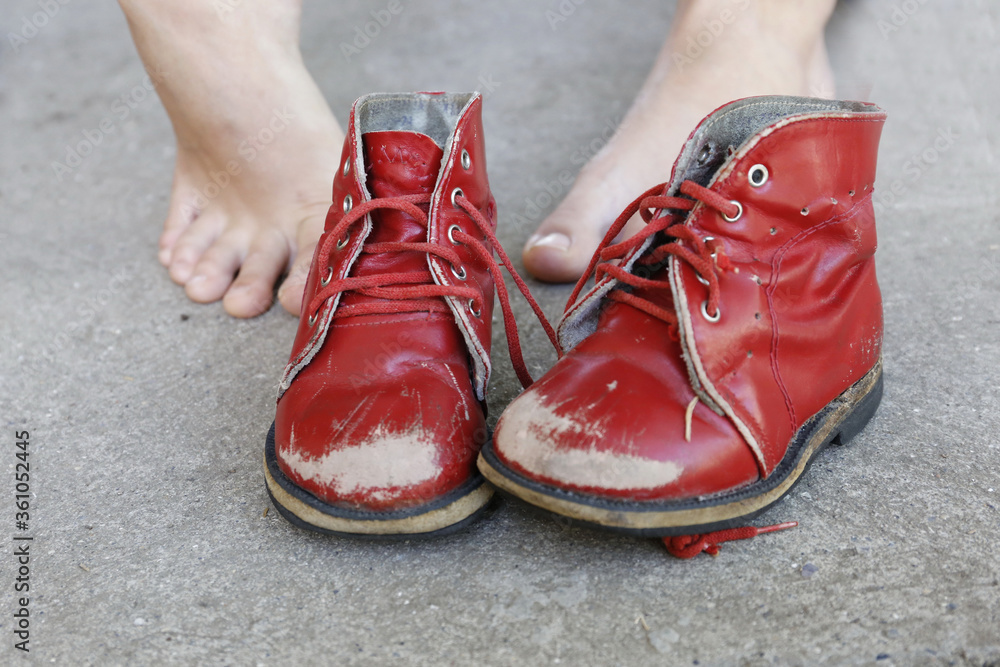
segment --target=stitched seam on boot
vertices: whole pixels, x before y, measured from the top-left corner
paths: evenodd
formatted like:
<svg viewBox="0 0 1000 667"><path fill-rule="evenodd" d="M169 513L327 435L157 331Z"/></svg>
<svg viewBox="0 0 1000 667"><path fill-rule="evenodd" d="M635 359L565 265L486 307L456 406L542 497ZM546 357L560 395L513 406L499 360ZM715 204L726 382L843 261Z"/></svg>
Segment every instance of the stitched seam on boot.
<svg viewBox="0 0 1000 667"><path fill-rule="evenodd" d="M762 477L769 475L768 462L760 443L766 442L755 422L742 417L743 410L738 411L732 405L741 405L726 398L709 376L701 361L701 353L694 338L694 330L687 298L685 291L680 288L680 265L671 261L670 274L671 285L677 314L681 340L682 356L687 366L692 389L700 394L697 387L711 398L713 403L729 418L753 454Z"/></svg>
<svg viewBox="0 0 1000 667"><path fill-rule="evenodd" d="M769 312L771 317L772 329L771 364L773 376L781 391L784 398L790 421L791 432L795 433L797 420L794 407L785 385L782 379L777 359L779 341L777 317L773 302L773 294L779 282L782 259L788 251L813 234L851 219L861 212L864 206L870 203L874 192L873 188L867 195L858 201L847 211L818 225L810 228L791 238L777 250L771 264L773 279L765 293L767 297Z"/></svg>
<svg viewBox="0 0 1000 667"><path fill-rule="evenodd" d="M278 398L284 393L300 370L308 365L321 348L326 338L333 315L339 305L342 294L335 294L324 307L324 314L314 334L293 361L286 366L285 372L280 384ZM337 279L347 276L360 254L365 242L373 229L373 225L370 216L366 214L359 239L355 243L355 248L353 254L344 262ZM362 185L361 192L366 201L371 199L366 187Z"/></svg>
<svg viewBox="0 0 1000 667"><path fill-rule="evenodd" d="M788 126L803 123L828 123L833 122L846 123L884 123L886 115L884 111L860 112L826 112L820 111L814 114L805 114L785 118L762 130L722 167L714 176L708 187L712 187L726 181L751 152L767 137L775 132ZM720 398L726 399L724 409L730 410L739 431L741 426L757 437L755 441L766 444L769 440L754 419L745 420L741 417L736 418L736 411L732 406L740 404L728 390L713 383L712 388L720 394ZM776 352L777 348L776 333L772 333L771 363L772 372L785 400L789 415L791 430L795 432L794 411L776 365ZM772 465L766 460L763 450L751 443L751 449L758 455L764 477L770 474L769 468L773 468L778 462ZM826 224L834 224L846 216L854 214L855 208L873 195L874 188L865 198L856 202L853 208L817 227L820 228ZM773 304L771 294L767 293L769 312L772 319L772 331L776 331ZM797 236L778 249L781 253L786 246L796 241ZM777 285L776 275L771 284ZM775 269L775 264L772 260L772 273Z"/></svg>
<svg viewBox="0 0 1000 667"><path fill-rule="evenodd" d="M460 145L463 134L468 128L466 124L470 114L477 105L481 108L481 95L476 94L470 100L457 120L455 128L450 137L442 161L442 171L439 175L431 204L428 219L428 239L432 239L441 235L435 233L438 221L438 212L448 194L442 186L450 178L455 162L454 146ZM460 304L456 297L445 297L466 343L474 352L474 385L477 397L484 401L487 386L492 370L490 356L482 342L476 334L472 322L465 316L464 304ZM440 260L428 255L428 264L435 281L441 285L451 285L444 268L439 266Z"/></svg>

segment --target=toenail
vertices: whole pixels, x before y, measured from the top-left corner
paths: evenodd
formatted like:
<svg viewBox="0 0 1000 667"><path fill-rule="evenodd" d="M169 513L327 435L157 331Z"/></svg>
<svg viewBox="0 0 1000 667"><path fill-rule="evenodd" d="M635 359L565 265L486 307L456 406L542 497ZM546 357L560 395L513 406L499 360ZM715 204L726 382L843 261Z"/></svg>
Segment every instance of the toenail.
<svg viewBox="0 0 1000 667"><path fill-rule="evenodd" d="M569 249L571 245L571 240L567 235L560 233L551 233L544 236L534 235L529 239L528 246L532 248L537 247L549 247L564 251Z"/></svg>
<svg viewBox="0 0 1000 667"><path fill-rule="evenodd" d="M205 280L206 276L202 274L192 276L188 281L189 286L190 285L199 283Z"/></svg>

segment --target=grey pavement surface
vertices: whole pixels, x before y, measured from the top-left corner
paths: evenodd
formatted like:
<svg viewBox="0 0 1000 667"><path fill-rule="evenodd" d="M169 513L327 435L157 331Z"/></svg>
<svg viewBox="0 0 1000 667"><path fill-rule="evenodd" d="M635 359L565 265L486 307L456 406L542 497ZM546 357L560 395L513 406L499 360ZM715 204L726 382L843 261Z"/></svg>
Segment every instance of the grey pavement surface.
<svg viewBox="0 0 1000 667"><path fill-rule="evenodd" d="M3 0L0 21L0 449L0 663L91 664L762 665L766 664L995 665L1000 661L1000 222L1000 48L1000 6L991 2L843 1L827 32L842 97L868 97L888 110L879 168L879 272L885 300L886 397L875 420L851 446L825 453L795 492L762 519L800 521L800 528L725 546L717 559L673 560L658 542L567 528L508 501L462 534L430 542L370 543L316 536L293 528L268 506L260 455L296 321L278 308L250 321L234 321L216 305L189 303L156 261L156 243L167 204L174 152L171 129L158 99L140 91L144 74L115 3L52 0L59 10L15 50L11 40L46 2ZM372 90L483 89L490 177L501 211L500 240L516 251L552 204L544 187L577 170L575 156L592 149L627 109L666 32L674 4L657 1L562 3L567 19L552 28L546 11L560 11L557 0L411 3L348 63L341 48L384 2L306 2L304 55L341 123L353 99ZM31 654L15 651L16 534L31 534ZM19 533L14 524L15 431L30 431L31 528ZM497 326L490 410L495 417L518 390ZM537 374L553 361L541 331L519 304L531 368ZM60 180L51 165L101 127L111 117L111 131ZM557 316L570 288L532 284L550 316Z"/></svg>

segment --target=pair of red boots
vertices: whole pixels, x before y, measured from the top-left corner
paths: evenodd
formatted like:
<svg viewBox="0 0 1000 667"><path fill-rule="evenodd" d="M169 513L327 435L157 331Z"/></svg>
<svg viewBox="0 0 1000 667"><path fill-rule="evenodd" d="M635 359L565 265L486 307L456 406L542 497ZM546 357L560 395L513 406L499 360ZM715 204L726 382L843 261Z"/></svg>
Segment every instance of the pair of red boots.
<svg viewBox="0 0 1000 667"><path fill-rule="evenodd" d="M376 536L413 536L447 533L473 520L491 499L494 486L543 509L593 525L654 537L730 529L761 513L788 492L822 448L854 437L873 416L881 396L882 309L873 256L877 245L871 191L884 112L870 104L787 97L756 97L730 103L710 114L692 134L674 165L671 182L653 187L633 202L612 226L575 291L555 334L545 320L495 238L496 207L487 180L479 94L374 94L355 102L323 236L315 252L292 356L281 380L276 417L265 450L266 483L276 508L295 525L324 532ZM533 385L523 361L495 251L513 276L561 353L554 367ZM495 288L499 293L512 361L526 391L510 404L490 435L485 418ZM619 244L613 241L636 211L648 223L641 233ZM597 283L580 296L590 276Z"/></svg>

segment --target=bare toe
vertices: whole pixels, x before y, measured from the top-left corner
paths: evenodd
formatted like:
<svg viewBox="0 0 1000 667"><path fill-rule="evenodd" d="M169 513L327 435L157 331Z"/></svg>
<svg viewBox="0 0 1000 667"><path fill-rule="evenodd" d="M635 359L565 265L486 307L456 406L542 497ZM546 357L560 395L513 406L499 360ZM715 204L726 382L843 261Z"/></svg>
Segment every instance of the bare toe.
<svg viewBox="0 0 1000 667"><path fill-rule="evenodd" d="M282 306L290 313L296 316L300 314L304 290L315 249L319 239L323 232L325 221L325 213L307 218L299 225L297 235L297 249L293 265L278 292L278 298Z"/></svg>
<svg viewBox="0 0 1000 667"><path fill-rule="evenodd" d="M170 276L177 284L184 285L189 281L193 274L195 266L199 263L204 254L220 235L224 229L225 221L219 214L207 214L201 216L180 234L171 252L170 264L168 268Z"/></svg>
<svg viewBox="0 0 1000 667"><path fill-rule="evenodd" d="M162 265L168 268L171 264L173 250L179 238L197 218L200 211L196 205L198 196L197 190L190 184L189 179L185 174L190 171L190 160L179 155L172 188L169 207L160 239L158 257Z"/></svg>
<svg viewBox="0 0 1000 667"><path fill-rule="evenodd" d="M572 216L565 216L554 212L548 219L549 224L540 230L527 241L522 257L526 270L540 280L548 282L568 282L576 280L584 271L591 257L592 250L598 245L600 238L581 229L572 230Z"/></svg>
<svg viewBox="0 0 1000 667"><path fill-rule="evenodd" d="M269 309L273 299L273 287L281 273L285 270L290 254L288 243L284 236L273 231L257 236L246 257L236 279L226 293L223 302L225 310L234 317L247 318L254 317L265 312Z"/></svg>
<svg viewBox="0 0 1000 667"><path fill-rule="evenodd" d="M526 270L540 280L548 282L574 282L587 267L593 252L620 211L618 197L594 196L594 192L608 192L610 187L606 182L610 180L608 171L595 169L591 164L580 175L564 201L547 217L526 243L522 256Z"/></svg>
<svg viewBox="0 0 1000 667"><path fill-rule="evenodd" d="M202 256L194 268L190 277L185 285L185 292L191 300L201 303L210 303L220 300L229 288L246 254L247 243L241 231L230 231L219 237L215 242Z"/></svg>

